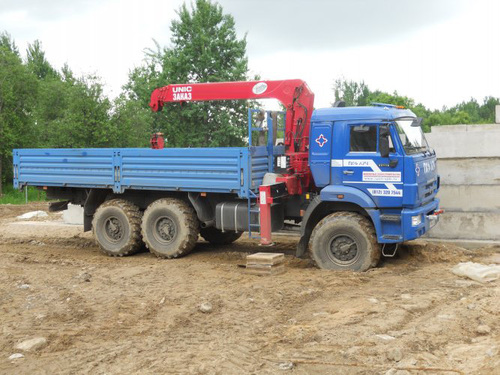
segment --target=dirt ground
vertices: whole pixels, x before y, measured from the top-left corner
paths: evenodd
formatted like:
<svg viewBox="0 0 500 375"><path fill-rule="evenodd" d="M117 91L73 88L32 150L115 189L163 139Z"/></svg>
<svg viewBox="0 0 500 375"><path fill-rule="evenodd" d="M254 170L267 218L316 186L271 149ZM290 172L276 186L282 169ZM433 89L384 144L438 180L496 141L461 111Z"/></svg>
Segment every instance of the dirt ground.
<svg viewBox="0 0 500 375"><path fill-rule="evenodd" d="M77 226L63 225L58 214L25 223L14 218L25 212L48 208L44 203L25 206L0 205L0 373L19 374L131 373L206 374L454 374L500 374L500 281L484 284L455 276L449 271L456 263L469 260L486 263L500 248L487 248L471 251L450 245L414 242L401 249L397 257L384 259L378 268L362 273L322 271L311 266L308 261L293 258L296 239L280 237L273 251L286 253L286 274L269 277L247 275L242 267L246 254L261 251L256 242L242 239L224 248L216 248L200 240L193 254L177 260L160 260L146 252L123 258L110 258L100 253L90 235ZM47 345L37 351L24 353L24 358L9 359L18 343L34 337L46 337ZM198 307L205 302L211 302L212 311L204 314Z"/></svg>

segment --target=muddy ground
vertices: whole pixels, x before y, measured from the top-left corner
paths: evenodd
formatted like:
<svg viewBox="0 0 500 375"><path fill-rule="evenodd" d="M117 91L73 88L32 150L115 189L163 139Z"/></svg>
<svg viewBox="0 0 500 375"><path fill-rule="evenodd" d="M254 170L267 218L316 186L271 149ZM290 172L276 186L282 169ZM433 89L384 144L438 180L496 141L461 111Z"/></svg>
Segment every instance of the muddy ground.
<svg viewBox="0 0 500 375"><path fill-rule="evenodd" d="M293 374L500 374L500 281L482 284L455 276L449 270L458 262L471 260L485 263L500 248L487 248L471 251L449 245L415 242L403 248L397 257L383 260L378 268L365 273L329 272L313 268L308 261L293 258L296 239L280 237L274 251L286 253L286 274L269 277L247 275L241 267L247 254L261 251L256 242L243 239L225 248L215 248L200 240L194 253L178 260L160 260L146 252L123 258L110 258L101 254L89 235L81 232L81 227L64 225L56 214L27 223L14 219L20 213L47 208L44 203L25 206L0 206L0 373L20 374L47 373L73 374L77 373L260 374L288 373ZM9 356L20 351L13 348L20 342L35 337L46 337L48 345L36 351L23 353L25 358L9 360ZM212 311L204 314L198 307L205 302L211 302Z"/></svg>

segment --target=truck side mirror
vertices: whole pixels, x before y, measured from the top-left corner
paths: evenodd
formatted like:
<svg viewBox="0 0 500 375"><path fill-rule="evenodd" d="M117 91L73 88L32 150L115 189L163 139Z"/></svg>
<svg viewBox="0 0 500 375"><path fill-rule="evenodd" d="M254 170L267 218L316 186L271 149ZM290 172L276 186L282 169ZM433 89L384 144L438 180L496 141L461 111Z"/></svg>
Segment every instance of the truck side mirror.
<svg viewBox="0 0 500 375"><path fill-rule="evenodd" d="M379 139L379 150L382 158L383 157L385 158L389 157L389 151L390 153L389 144L389 140L388 136L381 136Z"/></svg>

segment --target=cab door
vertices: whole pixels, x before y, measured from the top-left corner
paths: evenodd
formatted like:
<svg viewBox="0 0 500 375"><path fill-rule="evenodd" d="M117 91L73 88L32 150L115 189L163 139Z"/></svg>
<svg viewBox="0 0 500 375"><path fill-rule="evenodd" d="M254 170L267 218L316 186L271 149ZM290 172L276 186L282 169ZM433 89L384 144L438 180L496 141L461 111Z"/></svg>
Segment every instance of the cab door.
<svg viewBox="0 0 500 375"><path fill-rule="evenodd" d="M330 171L331 173L330 165L332 145L333 144L332 140L333 122L316 122L312 124L310 139L310 167L316 186L322 187L330 184Z"/></svg>
<svg viewBox="0 0 500 375"><path fill-rule="evenodd" d="M403 155L394 145L391 125L387 123L361 123L348 123L347 130L347 150L342 165L342 176L344 185L354 187L369 195L378 207L398 207L402 206L403 190L403 165L404 159Z"/></svg>

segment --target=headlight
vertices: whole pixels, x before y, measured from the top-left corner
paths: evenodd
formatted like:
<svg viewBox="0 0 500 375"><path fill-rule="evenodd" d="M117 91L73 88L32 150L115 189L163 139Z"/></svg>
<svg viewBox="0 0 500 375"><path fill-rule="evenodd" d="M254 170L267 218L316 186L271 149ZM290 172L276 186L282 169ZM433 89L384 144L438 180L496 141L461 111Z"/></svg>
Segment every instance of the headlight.
<svg viewBox="0 0 500 375"><path fill-rule="evenodd" d="M412 226L417 226L421 224L422 220L422 215L415 215L417 216L412 216L411 220L412 222Z"/></svg>

